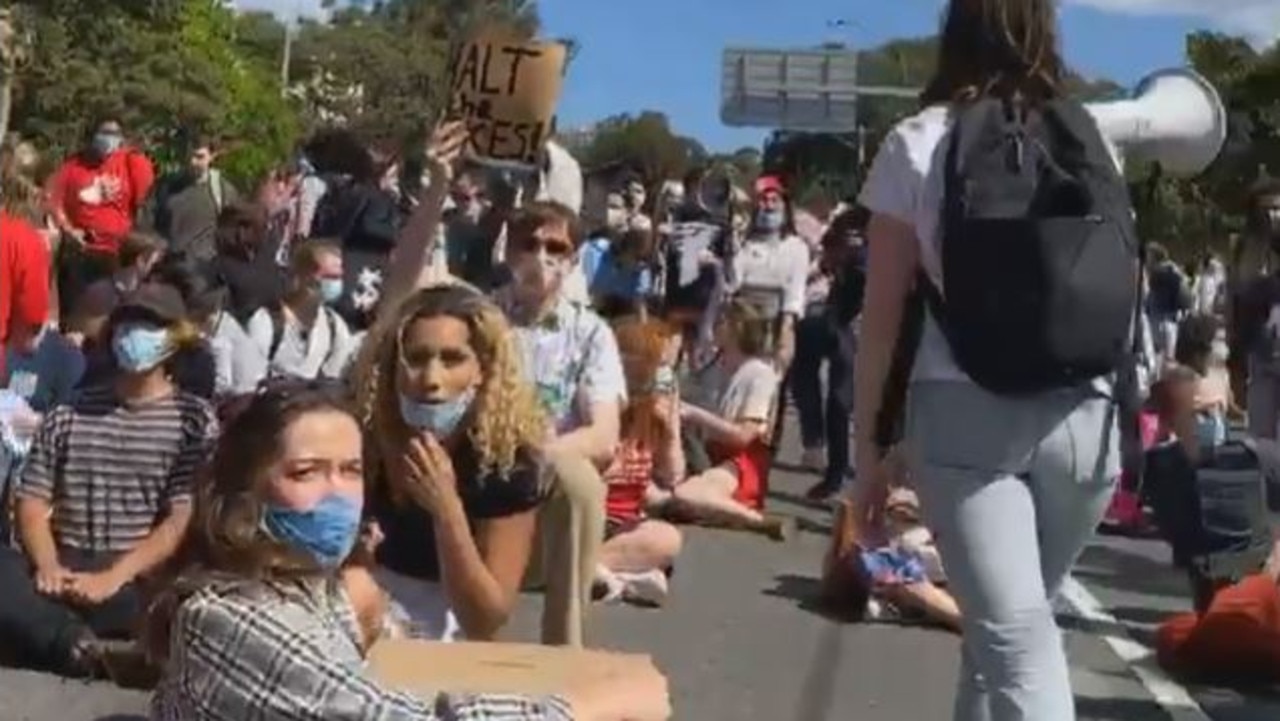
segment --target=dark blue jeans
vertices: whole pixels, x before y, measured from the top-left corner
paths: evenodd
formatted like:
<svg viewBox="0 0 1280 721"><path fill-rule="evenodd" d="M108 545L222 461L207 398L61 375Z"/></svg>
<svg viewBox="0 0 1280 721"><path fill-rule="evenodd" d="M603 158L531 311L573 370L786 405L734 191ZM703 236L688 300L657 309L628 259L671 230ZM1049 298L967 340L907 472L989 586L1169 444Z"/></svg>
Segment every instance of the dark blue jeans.
<svg viewBox="0 0 1280 721"><path fill-rule="evenodd" d="M813 313L796 324L796 354L788 375L788 382L796 404L799 417L802 442L805 449L826 446L828 463L823 479L830 483L842 483L850 463L850 423L853 409L854 389L853 371L856 342L853 331L849 324L840 323L826 313ZM823 387L820 368L827 363L827 385Z"/></svg>
<svg viewBox="0 0 1280 721"><path fill-rule="evenodd" d="M135 584L126 585L113 597L98 606L76 606L62 600L45 596L37 592L33 571L25 555L14 548L0 546L0 606L0 646L25 666L62 673L70 671L72 651L76 643L88 632L103 638L128 638L133 636L141 614L141 601ZM63 549L59 553L63 566L70 570L86 572L101 570L109 566L116 556L97 555Z"/></svg>

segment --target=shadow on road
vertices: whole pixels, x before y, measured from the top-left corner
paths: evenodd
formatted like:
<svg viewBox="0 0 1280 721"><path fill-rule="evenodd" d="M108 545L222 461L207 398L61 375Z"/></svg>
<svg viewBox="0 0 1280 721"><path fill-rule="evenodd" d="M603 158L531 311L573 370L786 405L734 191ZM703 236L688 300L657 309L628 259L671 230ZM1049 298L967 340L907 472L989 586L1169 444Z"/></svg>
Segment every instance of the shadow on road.
<svg viewBox="0 0 1280 721"><path fill-rule="evenodd" d="M1166 721L1169 717L1165 712L1145 699L1115 698L1098 698L1077 696L1075 700L1077 717L1083 719L1087 718L1091 721Z"/></svg>
<svg viewBox="0 0 1280 721"><path fill-rule="evenodd" d="M139 715L127 714L112 714L94 719L94 721L148 721L147 717Z"/></svg>
<svg viewBox="0 0 1280 721"><path fill-rule="evenodd" d="M1106 545L1094 545L1086 549L1073 574L1088 583L1122 591L1169 598L1184 599L1189 597L1189 583L1185 575L1173 569L1167 560L1157 560L1142 554L1132 553Z"/></svg>

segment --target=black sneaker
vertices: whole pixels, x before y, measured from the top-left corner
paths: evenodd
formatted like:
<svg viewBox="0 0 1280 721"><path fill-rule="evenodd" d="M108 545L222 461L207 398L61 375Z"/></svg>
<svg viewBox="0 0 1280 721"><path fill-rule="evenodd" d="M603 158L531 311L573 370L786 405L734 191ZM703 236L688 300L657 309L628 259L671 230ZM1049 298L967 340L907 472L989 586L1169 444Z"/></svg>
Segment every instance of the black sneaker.
<svg viewBox="0 0 1280 721"><path fill-rule="evenodd" d="M824 479L807 490L805 494L806 499L817 502L824 502L840 492L842 485L842 481L831 479Z"/></svg>

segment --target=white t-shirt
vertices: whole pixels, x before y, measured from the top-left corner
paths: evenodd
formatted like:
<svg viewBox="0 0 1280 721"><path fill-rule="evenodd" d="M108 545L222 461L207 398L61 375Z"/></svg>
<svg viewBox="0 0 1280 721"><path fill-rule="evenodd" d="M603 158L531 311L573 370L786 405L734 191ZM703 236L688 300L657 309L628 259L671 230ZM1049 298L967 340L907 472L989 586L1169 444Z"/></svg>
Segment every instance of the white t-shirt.
<svg viewBox="0 0 1280 721"><path fill-rule="evenodd" d="M758 358L750 358L731 372L718 360L710 366L694 374L681 385L686 399L695 404L708 409L714 409L719 416L730 422L755 421L766 423L772 422L778 399L781 377L773 364Z"/></svg>
<svg viewBox="0 0 1280 721"><path fill-rule="evenodd" d="M939 232L940 215L945 189L945 158L953 119L949 106L937 105L899 123L883 142L862 190L860 201L871 212L892 217L913 227L920 247L920 262L924 271L939 288L943 288ZM916 380L968 380L967 375L956 365L946 340L932 316L927 315L912 376Z"/></svg>
<svg viewBox="0 0 1280 721"><path fill-rule="evenodd" d="M782 294L781 311L801 318L804 312L807 283L810 265L810 252L807 244L797 236L788 236L778 239L747 239L734 257L734 274L737 288L748 286L779 289Z"/></svg>
<svg viewBox="0 0 1280 721"><path fill-rule="evenodd" d="M271 313L265 308L259 308L250 319L246 328L247 334L267 361L267 375L307 379L341 379L358 350L357 342L340 316L326 308L320 309L310 329L304 329L291 319L286 319L278 347L272 356L271 349L274 333L274 323Z"/></svg>
<svg viewBox="0 0 1280 721"><path fill-rule="evenodd" d="M873 213L892 217L913 227L919 247L921 267L934 284L946 293L942 273L940 226L941 210L945 194L945 162L954 118L949 105L934 105L899 123L882 143L861 193L860 203ZM912 380L970 380L955 362L946 338L931 313L927 313L912 375ZM992 273L1004 271L993 267ZM1114 148L1109 148L1116 159Z"/></svg>

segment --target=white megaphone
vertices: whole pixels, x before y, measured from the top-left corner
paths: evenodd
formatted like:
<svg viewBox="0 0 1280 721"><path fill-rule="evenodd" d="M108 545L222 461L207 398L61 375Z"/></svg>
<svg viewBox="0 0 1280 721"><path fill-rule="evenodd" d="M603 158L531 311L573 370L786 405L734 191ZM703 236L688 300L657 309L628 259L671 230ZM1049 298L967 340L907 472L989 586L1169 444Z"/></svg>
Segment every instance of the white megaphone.
<svg viewBox="0 0 1280 721"><path fill-rule="evenodd" d="M1195 176L1207 169L1219 155L1225 144L1228 131L1227 113L1218 92L1204 77L1190 69L1175 68L1157 71L1143 79L1134 90L1131 98L1112 102L1090 104L1086 106L1095 119L1104 137L1113 147L1121 163L1159 164L1165 173L1180 176Z"/></svg>
<svg viewBox="0 0 1280 721"><path fill-rule="evenodd" d="M1139 83L1130 99L1111 102L1095 102L1087 107L1121 163L1159 164L1166 173L1187 177L1201 173L1216 160L1226 143L1226 109L1216 89L1194 69L1172 68L1151 73Z"/></svg>

